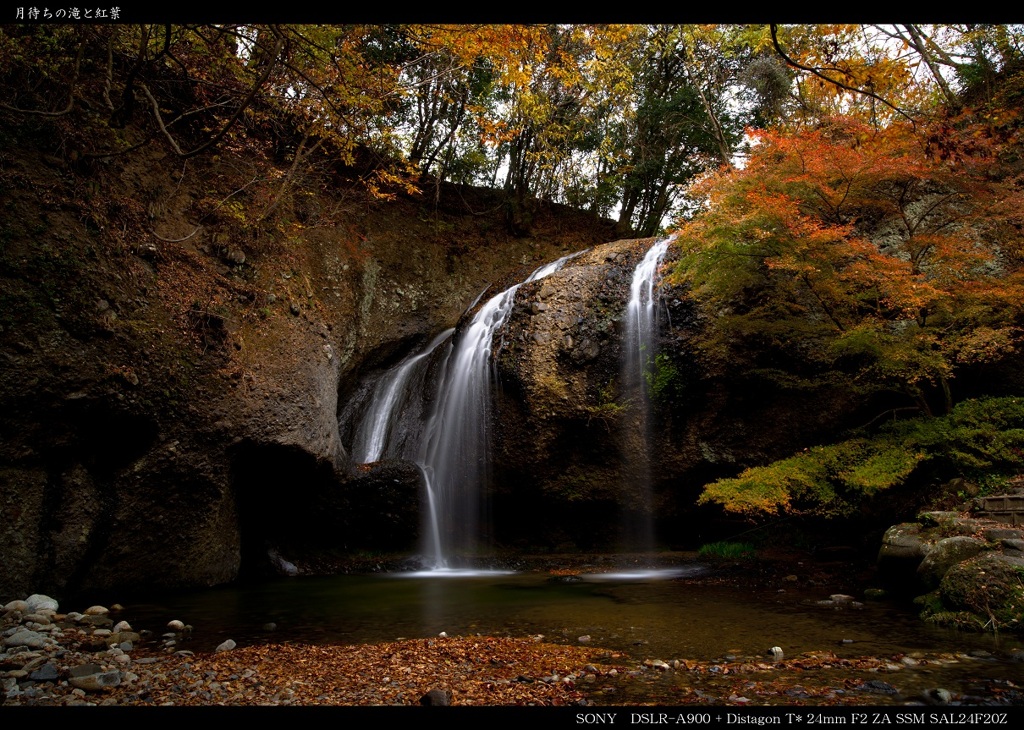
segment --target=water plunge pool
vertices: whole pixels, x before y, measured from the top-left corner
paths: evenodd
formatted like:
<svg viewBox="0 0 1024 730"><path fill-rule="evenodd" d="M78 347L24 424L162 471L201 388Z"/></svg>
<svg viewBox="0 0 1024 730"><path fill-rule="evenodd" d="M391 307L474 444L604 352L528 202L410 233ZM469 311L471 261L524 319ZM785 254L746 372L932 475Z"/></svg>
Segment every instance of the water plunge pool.
<svg viewBox="0 0 1024 730"><path fill-rule="evenodd" d="M832 652L839 658L886 657L899 665L900 672L869 675L899 688L900 696L872 695L871 702L885 704L937 686L970 698L980 683L1021 679L1020 663L1010 660L1022 643L1015 637L969 634L928 626L918 619L912 606L883 601L839 609L817 605L832 592L826 587L746 588L733 585L699 584L677 578L704 570L697 564L662 572L561 576L532 572L489 572L353 575L283 579L145 599L127 604L125 613L134 626L159 632L174 617L194 626L190 641L181 647L207 652L229 637L242 645L258 643L372 643L446 635L543 636L546 643L585 644L617 653L617 662L637 665L645 659L682 660L702 662L771 661L767 649L781 646L787 660L809 652ZM677 702L680 682L691 682L687 672L654 674L599 703ZM947 657L938 664L924 659L919 668L912 656ZM837 682L849 675L833 673L828 680Z"/></svg>

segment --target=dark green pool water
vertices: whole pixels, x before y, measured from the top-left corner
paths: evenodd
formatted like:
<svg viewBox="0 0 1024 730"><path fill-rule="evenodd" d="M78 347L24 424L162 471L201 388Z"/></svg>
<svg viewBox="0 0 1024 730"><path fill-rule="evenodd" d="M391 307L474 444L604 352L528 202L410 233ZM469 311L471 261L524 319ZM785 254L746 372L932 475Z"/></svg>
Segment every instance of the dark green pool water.
<svg viewBox="0 0 1024 730"><path fill-rule="evenodd" d="M762 655L771 646L781 646L788 657L807 651L830 650L842 656L886 655L919 651L984 651L1005 655L1021 644L1014 639L956 632L927 626L916 617L912 607L888 602L865 602L861 608L834 609L814 604L828 597L828 589L745 589L740 587L695 585L669 579L597 579L566 583L536 572L458 577L410 577L404 574L295 578L183 593L126 603L126 614L136 628L149 628L160 633L168 620L179 619L195 627L188 648L207 651L228 637L241 644L265 642L360 643L432 636L477 634L511 636L543 636L554 643L577 643L580 636L589 636L591 645L623 651L638 658L711 660L728 655ZM263 627L269 622L278 626L270 632Z"/></svg>

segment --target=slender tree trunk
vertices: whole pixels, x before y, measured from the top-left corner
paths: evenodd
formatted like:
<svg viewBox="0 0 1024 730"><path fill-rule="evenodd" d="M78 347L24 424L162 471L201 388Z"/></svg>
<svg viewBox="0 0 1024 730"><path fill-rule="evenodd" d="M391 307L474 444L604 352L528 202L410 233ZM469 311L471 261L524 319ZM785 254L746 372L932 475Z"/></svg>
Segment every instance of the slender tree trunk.
<svg viewBox="0 0 1024 730"><path fill-rule="evenodd" d="M933 55L929 48L925 38L918 27L912 24L903 26L910 37L912 46L920 54L936 83L941 90L947 102L954 111L962 108L959 99L951 89L943 76Z"/></svg>

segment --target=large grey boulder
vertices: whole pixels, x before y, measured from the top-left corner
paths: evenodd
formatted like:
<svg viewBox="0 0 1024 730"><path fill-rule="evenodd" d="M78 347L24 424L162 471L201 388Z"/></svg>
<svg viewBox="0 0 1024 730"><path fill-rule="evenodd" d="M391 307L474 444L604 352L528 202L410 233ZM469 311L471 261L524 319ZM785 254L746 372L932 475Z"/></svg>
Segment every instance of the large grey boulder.
<svg viewBox="0 0 1024 730"><path fill-rule="evenodd" d="M26 629L17 632L5 638L3 643L7 647L26 647L30 649L41 649L45 647L47 643L47 637L43 634Z"/></svg>
<svg viewBox="0 0 1024 730"><path fill-rule="evenodd" d="M975 616L978 626L992 630L1018 630L1024 627L1024 558L993 552L987 552L953 566L946 574L939 585L939 593L944 605L955 611L969 612Z"/></svg>
<svg viewBox="0 0 1024 730"><path fill-rule="evenodd" d="M41 594L33 594L26 599L29 614L44 611L57 611L59 603L56 600L48 596Z"/></svg>
<svg viewBox="0 0 1024 730"><path fill-rule="evenodd" d="M930 590L937 588L945 574L956 564L975 556L988 546L984 541L970 536L954 536L937 541L922 561L917 570L917 574L922 583Z"/></svg>
<svg viewBox="0 0 1024 730"><path fill-rule="evenodd" d="M889 579L895 582L911 578L933 546L922 534L922 526L918 523L902 523L890 527L884 534L877 560L880 572Z"/></svg>

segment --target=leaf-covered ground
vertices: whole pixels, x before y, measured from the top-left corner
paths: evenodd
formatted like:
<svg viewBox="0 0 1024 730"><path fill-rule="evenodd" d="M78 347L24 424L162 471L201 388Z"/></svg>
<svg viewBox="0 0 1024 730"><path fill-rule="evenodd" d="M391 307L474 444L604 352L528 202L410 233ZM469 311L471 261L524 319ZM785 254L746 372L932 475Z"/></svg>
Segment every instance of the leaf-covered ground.
<svg viewBox="0 0 1024 730"><path fill-rule="evenodd" d="M191 657L184 663L174 662L166 682L157 677L148 687L120 700L124 703L194 705L220 704L243 705L280 704L311 705L362 705L417 704L429 690L449 691L452 705L571 705L585 698L576 685L590 675L607 674L614 666L593 664L594 649L546 644L534 640L488 637L415 639L374 645L324 646L284 644L243 647L229 652Z"/></svg>
<svg viewBox="0 0 1024 730"><path fill-rule="evenodd" d="M778 662L752 657L710 661L637 659L603 649L543 643L540 638L442 637L360 645L269 644L237 648L228 652L196 654L188 651L141 656L94 651L71 638L61 646L9 656L0 669L11 669L5 705L268 706L363 706L418 705L428 693L456 706L691 705L707 706L920 704L1023 704L1024 698L1019 681L988 657L943 653L842 658L829 651L811 652ZM73 669L89 663L119 677L117 685L87 692L68 683ZM993 676L950 691L965 663L989 663ZM52 669L49 679L29 675L50 665Z"/></svg>

